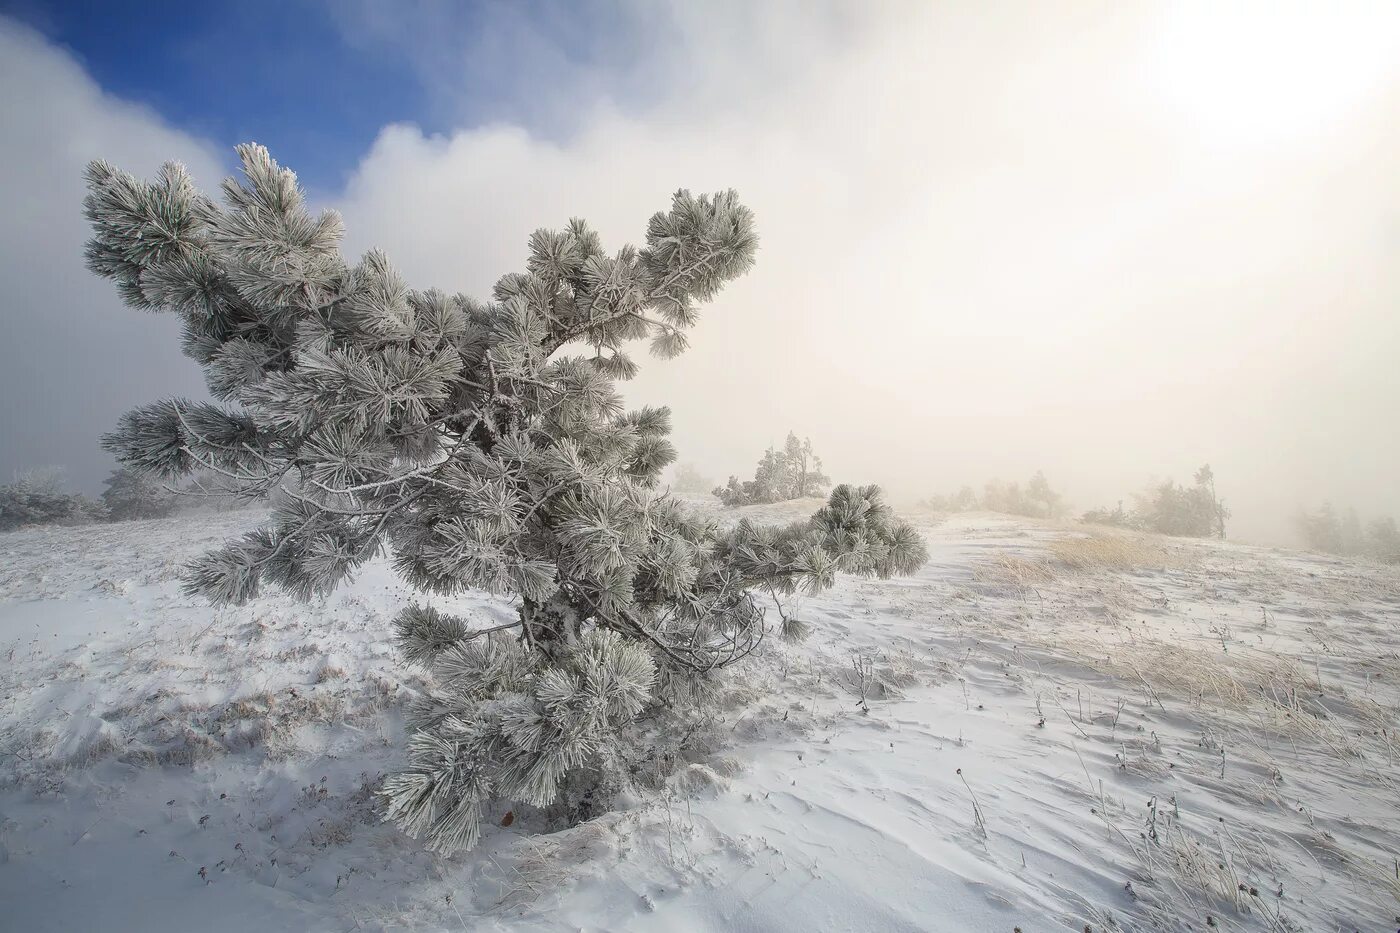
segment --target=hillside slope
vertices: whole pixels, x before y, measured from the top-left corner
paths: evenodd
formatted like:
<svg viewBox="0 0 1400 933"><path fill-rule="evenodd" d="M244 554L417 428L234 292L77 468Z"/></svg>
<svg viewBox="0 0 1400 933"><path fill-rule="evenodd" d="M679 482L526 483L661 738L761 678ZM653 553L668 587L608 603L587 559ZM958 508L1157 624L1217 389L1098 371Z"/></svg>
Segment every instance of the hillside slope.
<svg viewBox="0 0 1400 933"><path fill-rule="evenodd" d="M774 640L731 674L699 726L623 811L547 836L543 814L492 812L496 825L477 850L442 861L378 820L372 790L400 758L400 707L423 683L394 656L386 620L412 596L380 560L334 597L306 606L270 595L238 609L215 610L181 594L175 574L182 561L258 520L255 513L230 514L0 535L0 843L0 896L7 928L19 930L946 930L1370 930L1394 928L1400 908L1400 800L1394 756L1400 713L1400 577L1392 570L1336 559L1211 542L1096 535L988 514L924 521L933 560L916 578L881 582L848 579L801 607L813 635L797 646ZM484 596L439 601L487 625L512 617L507 603ZM797 517L806 504L743 509L766 521Z"/></svg>

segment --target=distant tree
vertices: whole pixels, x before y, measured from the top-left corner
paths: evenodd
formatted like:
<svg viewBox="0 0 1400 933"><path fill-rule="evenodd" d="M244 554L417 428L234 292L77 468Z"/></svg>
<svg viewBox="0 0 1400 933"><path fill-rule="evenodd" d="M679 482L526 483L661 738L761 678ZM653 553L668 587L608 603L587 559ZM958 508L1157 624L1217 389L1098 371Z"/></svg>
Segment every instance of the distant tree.
<svg viewBox="0 0 1400 933"><path fill-rule="evenodd" d="M674 492L688 494L703 494L708 492L714 487L710 478L703 476L692 464L686 463L678 466L674 477L670 485Z"/></svg>
<svg viewBox="0 0 1400 933"><path fill-rule="evenodd" d="M950 496L935 493L921 501L920 506L936 512L945 512L958 511L952 507Z"/></svg>
<svg viewBox="0 0 1400 933"><path fill-rule="evenodd" d="M65 493L68 483L68 474L65 468L55 465L41 465L17 471L10 485L35 494L56 496Z"/></svg>
<svg viewBox="0 0 1400 933"><path fill-rule="evenodd" d="M823 474L820 458L815 455L810 440L801 441L790 431L782 449L768 448L756 466L754 480L742 481L733 475L726 486L714 488L713 492L724 504L731 507L761 503L770 503L823 494L830 484L830 479Z"/></svg>
<svg viewBox="0 0 1400 933"><path fill-rule="evenodd" d="M150 477L126 468L119 468L111 473L106 481L102 499L110 519L116 521L162 517L170 514L177 508L176 496Z"/></svg>
<svg viewBox="0 0 1400 933"><path fill-rule="evenodd" d="M1138 496L1135 514L1144 529L1167 535L1192 536L1205 536L1209 529L1198 528L1197 519L1187 504L1185 488L1170 480L1152 486Z"/></svg>
<svg viewBox="0 0 1400 933"><path fill-rule="evenodd" d="M1394 517L1382 516L1363 524L1355 509L1350 507L1341 513L1331 502L1325 502L1316 509L1301 511L1296 519L1296 524L1307 548L1319 552L1350 556L1362 556L1387 563L1400 563L1400 532Z"/></svg>
<svg viewBox="0 0 1400 933"><path fill-rule="evenodd" d="M1357 511L1354 507L1348 507L1342 515L1340 524L1341 554L1364 554L1368 548L1367 538Z"/></svg>
<svg viewBox="0 0 1400 933"><path fill-rule="evenodd" d="M1316 511L1304 511L1297 517L1297 525L1307 547L1312 550L1336 554L1342 553L1342 534L1341 521L1331 501L1323 503Z"/></svg>
<svg viewBox="0 0 1400 933"><path fill-rule="evenodd" d="M1194 478L1197 487L1205 492L1199 492L1195 495L1204 504L1208 504L1211 515L1212 533L1223 540L1225 536L1225 523L1230 514L1223 501L1217 496L1213 471L1208 462L1196 471Z"/></svg>
<svg viewBox="0 0 1400 933"><path fill-rule="evenodd" d="M794 498L824 495L831 484L830 478L823 473L821 459L814 453L810 438L804 438L800 442L795 433L789 432L785 443L784 456L789 476L789 490Z"/></svg>
<svg viewBox="0 0 1400 933"><path fill-rule="evenodd" d="M1019 483L1015 482L1005 482L999 479L992 479L984 485L981 501L983 509L1013 515L1027 515L1031 514Z"/></svg>
<svg viewBox="0 0 1400 933"><path fill-rule="evenodd" d="M1378 560L1388 563L1400 563L1400 533L1395 518L1388 516L1372 520L1367 527L1367 542L1369 552Z"/></svg>
<svg viewBox="0 0 1400 933"><path fill-rule="evenodd" d="M1028 483L1026 497L1029 505L1035 513L1043 517L1052 518L1057 517L1061 510L1061 495L1051 489L1043 472L1037 470Z"/></svg>
<svg viewBox="0 0 1400 933"><path fill-rule="evenodd" d="M756 469L751 499L756 502L767 503L783 501L793 498L790 472L784 453L770 447L763 456Z"/></svg>
<svg viewBox="0 0 1400 933"><path fill-rule="evenodd" d="M1208 464L1195 473L1193 486L1183 486L1169 480L1153 486L1144 494L1138 497L1138 504L1134 518L1138 526L1161 534L1192 537L1224 537L1225 521L1231 513L1216 496L1213 473Z"/></svg>

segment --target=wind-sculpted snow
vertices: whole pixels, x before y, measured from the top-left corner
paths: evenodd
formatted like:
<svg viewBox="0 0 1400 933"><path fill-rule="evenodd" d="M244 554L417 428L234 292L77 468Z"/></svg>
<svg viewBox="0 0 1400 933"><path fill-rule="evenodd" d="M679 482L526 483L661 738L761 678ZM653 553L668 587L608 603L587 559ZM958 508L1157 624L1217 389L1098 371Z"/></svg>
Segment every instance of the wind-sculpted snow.
<svg viewBox="0 0 1400 933"><path fill-rule="evenodd" d="M922 522L932 560L910 579L843 581L797 608L812 634L799 645L773 639L722 677L723 688L683 739L658 735L658 756L626 808L559 832L544 813L499 802L486 805L479 848L441 860L384 823L372 798L381 778L402 766L402 712L424 684L395 657L385 619L413 595L377 560L337 595L306 605L273 595L219 611L183 594L175 573L185 559L261 520L254 512L11 533L0 538L0 776L0 926L26 931L417 930L1153 930L1315 931L1392 929L1400 906L1394 847L1400 828L1394 745L1400 696L1400 578L1393 570L1329 557L1181 539L1102 535L988 514ZM433 603L484 628L515 617L508 602L473 593ZM813 511L804 501L737 510L732 520L781 521Z"/></svg>

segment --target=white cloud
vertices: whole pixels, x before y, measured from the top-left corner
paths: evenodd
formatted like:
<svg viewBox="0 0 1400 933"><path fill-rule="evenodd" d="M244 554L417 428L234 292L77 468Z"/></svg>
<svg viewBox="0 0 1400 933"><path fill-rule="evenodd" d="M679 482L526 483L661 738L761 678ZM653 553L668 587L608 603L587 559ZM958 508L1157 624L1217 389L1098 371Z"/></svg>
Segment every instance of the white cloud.
<svg viewBox="0 0 1400 933"><path fill-rule="evenodd" d="M203 185L216 183L222 172L220 159L207 144L169 127L153 113L103 93L71 55L26 28L0 17L0 214L0 282L4 283L0 369L0 481L16 470L44 463L68 466L72 479L93 489L106 462L96 442L126 408L166 394L203 391L197 368L180 354L175 321L123 307L111 285L85 272L81 254L88 233L81 212L83 168L90 159L105 158L133 172L149 175L165 160L182 159Z"/></svg>
<svg viewBox="0 0 1400 933"><path fill-rule="evenodd" d="M877 6L847 33L815 26L794 8L762 6L721 19L678 12L691 79L664 107L633 115L599 102L579 118L579 132L561 144L501 125L428 138L411 125L385 128L341 199L354 247L383 246L415 282L484 293L498 274L522 268L527 233L579 214L593 221L613 246L640 238L645 218L676 188L736 187L757 212L763 243L756 270L721 295L694 334L693 350L675 362L650 361L628 391L632 401L672 403L682 455L716 475L749 469L760 450L790 428L812 436L837 478L883 481L910 497L996 473L1024 476L1041 465L1085 505L1120 495L1153 473L1187 478L1199 461L1212 460L1246 530L1277 536L1302 497L1334 494L1400 510L1386 467L1400 452L1394 433L1380 430L1400 396L1388 372L1400 338L1395 320L1397 180L1395 37L1356 44L1371 59L1325 126L1299 125L1281 147L1276 124L1203 138L1201 125L1180 119L1193 87L1173 83L1193 66L1161 48L1163 24L1145 8L953 8Z"/></svg>

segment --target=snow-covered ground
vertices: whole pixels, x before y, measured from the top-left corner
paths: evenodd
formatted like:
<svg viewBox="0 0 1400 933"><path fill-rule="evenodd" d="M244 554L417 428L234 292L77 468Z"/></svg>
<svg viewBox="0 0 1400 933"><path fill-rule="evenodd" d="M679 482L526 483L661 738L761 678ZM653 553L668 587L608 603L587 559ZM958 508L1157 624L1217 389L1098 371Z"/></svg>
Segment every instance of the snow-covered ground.
<svg viewBox="0 0 1400 933"><path fill-rule="evenodd" d="M987 514L923 520L933 559L914 579L848 580L801 607L813 634L797 646L775 641L734 670L671 770L623 809L572 829L541 835L542 816L498 809L479 849L441 860L379 821L372 790L400 758L400 705L422 682L394 656L387 621L412 595L378 562L336 596L307 606L271 595L239 609L216 610L181 594L175 573L185 559L258 521L251 512L0 535L0 928L19 931L448 930L1143 930L1378 931L1400 925L1400 771L1395 760L1400 708L1400 574L1347 560L1213 542L1106 536ZM509 605L486 597L444 601L486 625L511 617ZM782 521L812 509L805 503L742 511Z"/></svg>

